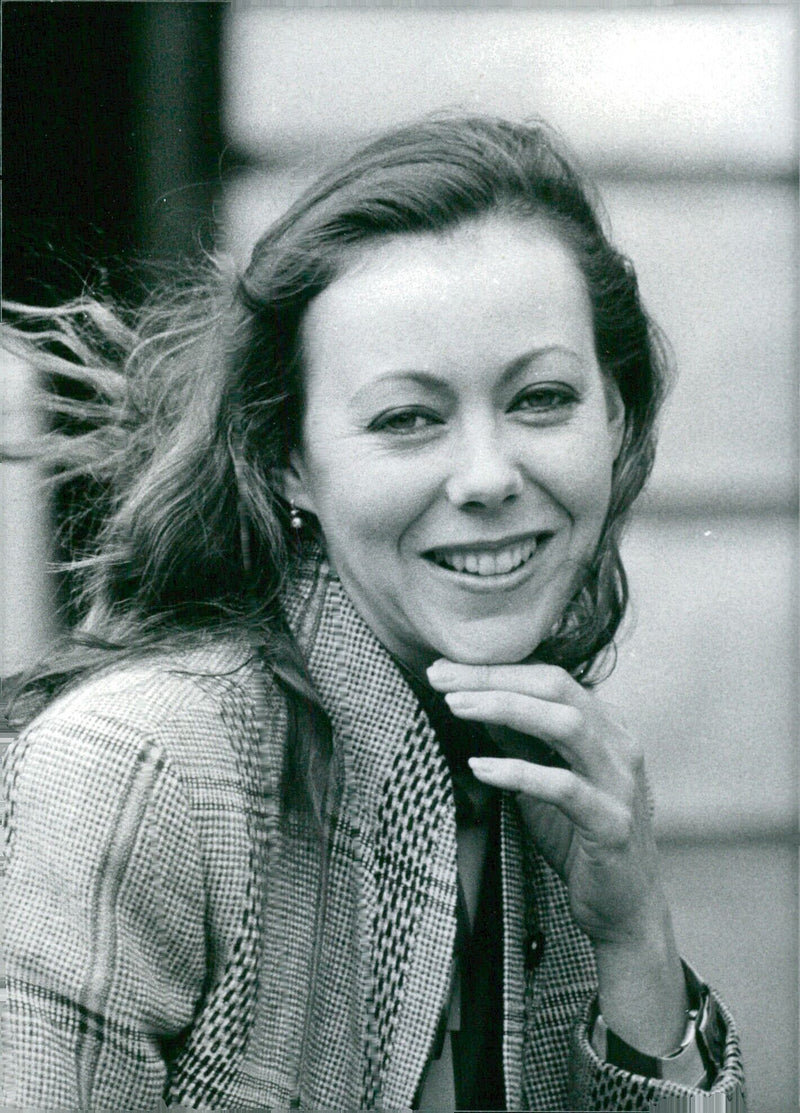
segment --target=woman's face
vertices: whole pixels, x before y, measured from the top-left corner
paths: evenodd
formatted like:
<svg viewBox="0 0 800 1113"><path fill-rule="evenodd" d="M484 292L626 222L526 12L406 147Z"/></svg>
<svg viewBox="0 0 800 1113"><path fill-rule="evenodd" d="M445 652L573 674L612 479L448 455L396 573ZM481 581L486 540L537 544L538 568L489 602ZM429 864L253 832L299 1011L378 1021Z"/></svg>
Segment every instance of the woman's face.
<svg viewBox="0 0 800 1113"><path fill-rule="evenodd" d="M492 215L443 234L402 235L368 245L309 306L302 331L307 394L302 446L286 475L286 495L319 519L330 561L363 618L392 653L418 669L440 656L467 663L514 663L529 657L560 617L596 547L609 504L612 469L621 442L624 416L618 393L602 377L595 351L590 304L580 269L554 232L542 223Z"/></svg>

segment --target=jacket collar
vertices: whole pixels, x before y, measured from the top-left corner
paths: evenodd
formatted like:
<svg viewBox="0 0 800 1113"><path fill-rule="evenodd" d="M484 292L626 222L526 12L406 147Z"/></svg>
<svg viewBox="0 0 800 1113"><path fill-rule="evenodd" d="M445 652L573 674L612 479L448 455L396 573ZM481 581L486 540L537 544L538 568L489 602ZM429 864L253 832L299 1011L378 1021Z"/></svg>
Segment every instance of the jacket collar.
<svg viewBox="0 0 800 1113"><path fill-rule="evenodd" d="M368 1106L409 1107L433 1043L441 1010L449 996L456 918L457 869L455 811L449 772L432 729L398 667L359 614L326 562L313 552L299 566L285 599L286 618L302 649L312 681L330 717L343 778L341 809L347 820L348 853L355 851L358 872L361 983L364 988L363 1030L364 1090L360 1099Z"/></svg>

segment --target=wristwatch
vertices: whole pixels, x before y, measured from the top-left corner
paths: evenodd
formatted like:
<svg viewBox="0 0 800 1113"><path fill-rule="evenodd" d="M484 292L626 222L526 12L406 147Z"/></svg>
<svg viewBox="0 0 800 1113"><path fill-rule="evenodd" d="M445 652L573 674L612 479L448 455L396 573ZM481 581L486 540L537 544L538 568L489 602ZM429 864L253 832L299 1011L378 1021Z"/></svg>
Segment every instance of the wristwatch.
<svg viewBox="0 0 800 1113"><path fill-rule="evenodd" d="M679 1046L665 1056L651 1056L637 1050L619 1037L605 1023L598 1011L592 1028L591 1043L600 1058L620 1069L649 1078L672 1081L693 1088L707 1088L712 1085L722 1066L726 1031L724 1021L710 992L689 967L684 964L690 1003L686 1016L686 1028Z"/></svg>

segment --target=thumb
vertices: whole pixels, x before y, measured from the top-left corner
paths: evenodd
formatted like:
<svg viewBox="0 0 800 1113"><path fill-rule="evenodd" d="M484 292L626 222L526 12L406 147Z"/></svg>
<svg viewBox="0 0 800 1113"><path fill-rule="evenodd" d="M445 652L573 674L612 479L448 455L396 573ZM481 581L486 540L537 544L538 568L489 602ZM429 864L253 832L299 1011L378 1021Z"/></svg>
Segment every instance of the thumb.
<svg viewBox="0 0 800 1113"><path fill-rule="evenodd" d="M559 875L564 881L567 862L574 833L574 828L571 822L555 805L526 796L518 795L517 802L527 832L544 859Z"/></svg>

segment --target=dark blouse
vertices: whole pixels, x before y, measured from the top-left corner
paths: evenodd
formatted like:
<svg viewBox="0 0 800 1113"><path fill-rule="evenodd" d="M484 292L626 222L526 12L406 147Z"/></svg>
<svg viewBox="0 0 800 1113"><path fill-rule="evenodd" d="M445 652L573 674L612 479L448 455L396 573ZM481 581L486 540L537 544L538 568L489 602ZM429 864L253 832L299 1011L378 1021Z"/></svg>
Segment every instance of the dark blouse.
<svg viewBox="0 0 800 1113"><path fill-rule="evenodd" d="M502 930L502 891L500 853L500 795L477 781L466 762L469 756L498 752L483 728L456 718L450 711L442 696L414 677L406 676L430 721L449 766L453 784L458 832L478 824L487 827L487 841L477 904L473 923L459 876L455 957L460 983L458 988L459 1024L448 1034L448 1011L443 1014L432 1058L439 1058L448 1035L452 1042L453 1077L458 1110L504 1110L505 1102L502 1060L503 1027Z"/></svg>

